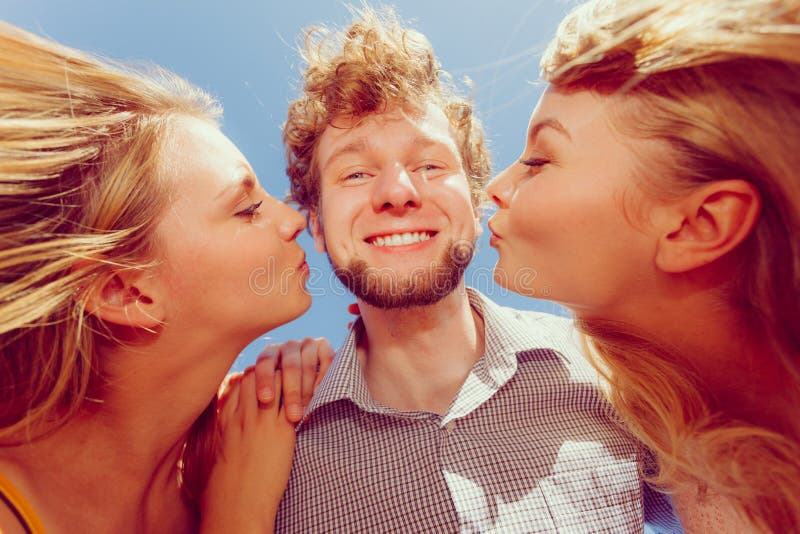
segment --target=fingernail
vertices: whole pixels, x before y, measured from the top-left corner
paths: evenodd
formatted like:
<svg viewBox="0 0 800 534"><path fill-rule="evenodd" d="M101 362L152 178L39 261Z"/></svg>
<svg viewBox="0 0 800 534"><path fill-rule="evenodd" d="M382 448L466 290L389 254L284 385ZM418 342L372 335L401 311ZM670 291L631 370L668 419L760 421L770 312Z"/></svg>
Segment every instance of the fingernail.
<svg viewBox="0 0 800 534"><path fill-rule="evenodd" d="M289 416L293 419L299 419L303 416L303 411L301 407L295 404L287 406L287 412Z"/></svg>
<svg viewBox="0 0 800 534"><path fill-rule="evenodd" d="M261 402L270 402L274 397L274 393L270 387L265 387L260 389L258 393L258 397Z"/></svg>

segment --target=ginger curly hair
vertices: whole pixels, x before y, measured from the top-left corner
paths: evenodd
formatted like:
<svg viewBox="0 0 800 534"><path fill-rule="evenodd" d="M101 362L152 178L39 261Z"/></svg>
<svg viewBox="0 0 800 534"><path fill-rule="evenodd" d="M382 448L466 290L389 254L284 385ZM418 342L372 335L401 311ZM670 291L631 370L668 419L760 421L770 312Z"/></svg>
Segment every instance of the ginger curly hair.
<svg viewBox="0 0 800 534"><path fill-rule="evenodd" d="M417 31L402 26L393 10L387 8L379 11L366 7L355 12L356 18L347 29L334 33L322 27L312 27L305 32L304 46L300 53L306 64L302 74L303 87L301 96L291 103L283 130L283 138L287 153L287 173L290 179L290 198L306 212L314 212L319 208L320 178L315 159L316 147L324 130L337 117L359 117L373 113L380 113L392 106L419 108L428 103L434 103L445 112L456 133L456 138L465 172L470 182L473 204L478 207L483 198L483 188L490 174L490 157L480 122L474 115L471 103L458 95L451 77L441 69L429 41Z"/></svg>

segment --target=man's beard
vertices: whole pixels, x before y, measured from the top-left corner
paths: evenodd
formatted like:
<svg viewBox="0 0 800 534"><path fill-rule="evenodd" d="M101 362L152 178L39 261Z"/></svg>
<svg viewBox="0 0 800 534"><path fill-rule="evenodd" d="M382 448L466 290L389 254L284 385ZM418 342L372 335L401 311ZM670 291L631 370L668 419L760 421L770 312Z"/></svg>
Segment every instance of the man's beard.
<svg viewBox="0 0 800 534"><path fill-rule="evenodd" d="M474 242L461 240L457 242L451 241L439 262L434 262L430 266L414 268L408 275L402 277L391 267L378 268L369 266L363 259L353 259L346 267L338 267L332 264L337 278L358 298L370 305L382 309L405 308L435 304L456 289L474 253Z"/></svg>

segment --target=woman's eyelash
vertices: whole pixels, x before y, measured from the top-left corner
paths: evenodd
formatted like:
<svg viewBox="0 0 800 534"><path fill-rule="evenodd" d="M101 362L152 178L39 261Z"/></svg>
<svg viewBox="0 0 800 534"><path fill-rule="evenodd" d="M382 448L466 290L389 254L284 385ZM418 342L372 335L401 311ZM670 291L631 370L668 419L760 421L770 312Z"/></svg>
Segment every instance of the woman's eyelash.
<svg viewBox="0 0 800 534"><path fill-rule="evenodd" d="M251 217L255 215L258 209L262 204L263 200L252 204L246 208L234 214L237 216L246 217Z"/></svg>
<svg viewBox="0 0 800 534"><path fill-rule="evenodd" d="M531 167L540 167L550 163L550 160L542 158L530 158L526 159L520 159L518 163Z"/></svg>

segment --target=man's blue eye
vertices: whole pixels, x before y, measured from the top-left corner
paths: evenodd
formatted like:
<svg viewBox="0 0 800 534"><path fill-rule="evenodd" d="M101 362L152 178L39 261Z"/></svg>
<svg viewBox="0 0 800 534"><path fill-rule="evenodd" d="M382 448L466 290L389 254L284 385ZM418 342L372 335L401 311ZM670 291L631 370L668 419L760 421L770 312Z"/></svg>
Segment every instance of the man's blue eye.
<svg viewBox="0 0 800 534"><path fill-rule="evenodd" d="M345 176L343 180L345 181L356 180L362 180L368 178L369 175L365 172L355 172L353 173Z"/></svg>

